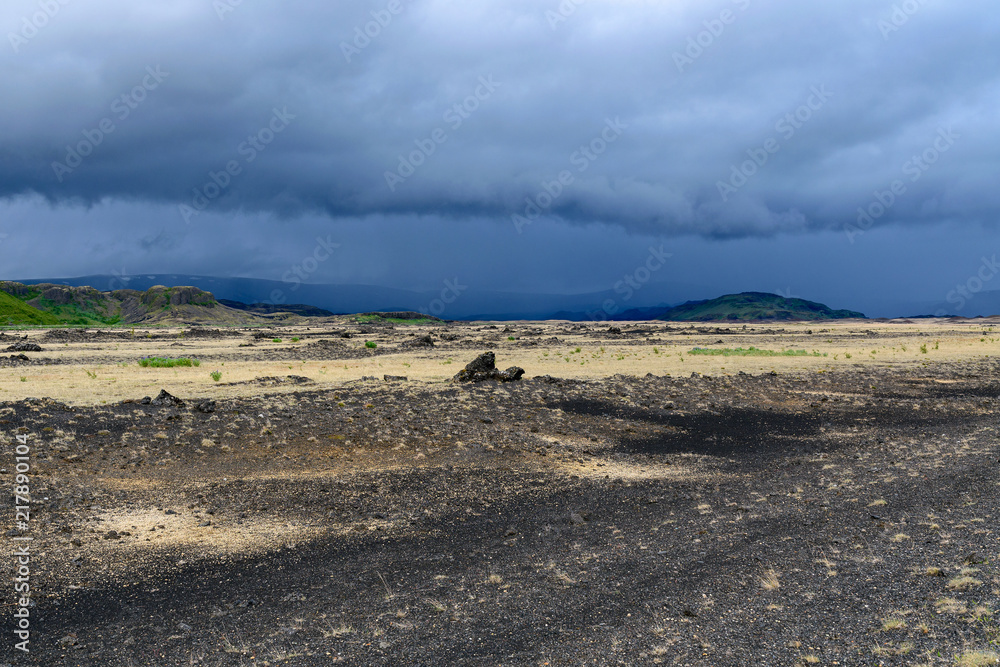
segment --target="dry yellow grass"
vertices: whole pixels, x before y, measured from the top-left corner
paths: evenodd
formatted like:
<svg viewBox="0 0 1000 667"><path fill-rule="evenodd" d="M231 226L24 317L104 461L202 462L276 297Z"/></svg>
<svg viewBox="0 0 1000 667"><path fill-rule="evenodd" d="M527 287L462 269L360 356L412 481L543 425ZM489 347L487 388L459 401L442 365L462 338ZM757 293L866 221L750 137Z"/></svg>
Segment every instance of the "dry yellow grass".
<svg viewBox="0 0 1000 667"><path fill-rule="evenodd" d="M598 341L581 334L565 334L565 323L530 323L541 330L539 346L523 347L523 341L500 340L495 347L498 366L520 365L529 374L585 379L602 378L618 373L633 375L658 374L689 375L692 371L713 376L752 373L826 372L861 365L921 367L922 363L966 360L1000 355L1000 335L969 336L969 331L982 332L990 323L976 322L917 321L911 324L876 322L823 322L750 324L745 335L740 335L741 324L699 324L694 327L729 327L735 332L727 336L724 347L754 347L773 350L802 349L822 356L786 357L724 357L687 354L694 347L722 347L711 334L687 335L689 324L641 323L644 327L660 328L657 344L623 344L621 339ZM154 394L161 389L189 398L243 396L256 392L254 385L231 385L264 376L300 375L314 380L317 388L336 385L368 375L405 375L418 382L445 382L476 355L473 350L396 351L378 356L351 360L262 361L234 360L222 364L206 360L199 368L154 369L137 367L138 358L151 355L202 358L235 353L242 338L210 339L147 339L145 330L137 330L134 339L112 342L63 344L40 340L45 350L37 356L69 362L56 365L0 368L0 400L18 400L31 396L47 396L70 404L91 405ZM291 343L293 333L322 333L322 327L294 327L279 335L284 342L258 341L253 348L238 350L249 354L270 348L306 347L309 339ZM366 335L383 349L392 348L406 335L440 331L434 327L415 326ZM479 336L477 325L453 325L449 330L470 337ZM357 337L342 342L361 349L365 339ZM216 369L224 373L220 383L214 382L209 374ZM559 329L560 344L545 343ZM157 334L178 335L181 329L165 329ZM26 335L36 340L45 332L31 331ZM867 331L877 332L879 339L867 339ZM278 388L274 391L295 391L296 387ZM776 332L762 335L751 330ZM109 356L119 361L104 363Z"/></svg>
<svg viewBox="0 0 1000 667"><path fill-rule="evenodd" d="M777 572L771 568L762 576L759 579L760 584L765 591L774 591L780 589L780 583Z"/></svg>
<svg viewBox="0 0 1000 667"><path fill-rule="evenodd" d="M970 651L962 654L956 657L955 664L959 667L987 667L1000 664L1000 654L993 652Z"/></svg>

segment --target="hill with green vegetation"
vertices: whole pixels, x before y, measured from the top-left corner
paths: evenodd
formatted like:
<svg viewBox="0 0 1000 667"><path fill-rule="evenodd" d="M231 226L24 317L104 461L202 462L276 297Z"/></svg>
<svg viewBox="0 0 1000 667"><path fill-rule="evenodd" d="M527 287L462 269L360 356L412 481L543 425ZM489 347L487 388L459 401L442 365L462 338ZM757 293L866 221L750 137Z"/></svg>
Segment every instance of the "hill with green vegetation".
<svg viewBox="0 0 1000 667"><path fill-rule="evenodd" d="M31 306L5 292L0 291L0 326L33 326L56 325L60 323L59 318Z"/></svg>
<svg viewBox="0 0 1000 667"><path fill-rule="evenodd" d="M754 292L746 292L739 294L727 295L710 300L688 302L669 310L658 318L659 320L704 322L713 321L803 321L857 318L864 319L865 315L859 312L844 310L833 310L826 305L797 298L787 298L773 294Z"/></svg>
<svg viewBox="0 0 1000 667"><path fill-rule="evenodd" d="M155 286L143 292L128 289L102 292L91 287L75 287L47 283L32 285L3 281L0 285L0 326L36 325L41 326L108 326L138 324L152 325L199 324L222 326L244 326L264 323L266 319L258 315L230 308L218 303L212 294L194 287L173 287Z"/></svg>

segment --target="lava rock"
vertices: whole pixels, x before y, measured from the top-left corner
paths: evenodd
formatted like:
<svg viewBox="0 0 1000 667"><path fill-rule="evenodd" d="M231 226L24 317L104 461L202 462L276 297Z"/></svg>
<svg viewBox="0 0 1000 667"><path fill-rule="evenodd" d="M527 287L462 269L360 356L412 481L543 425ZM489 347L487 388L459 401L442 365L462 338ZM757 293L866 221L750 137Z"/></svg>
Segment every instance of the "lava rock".
<svg viewBox="0 0 1000 667"><path fill-rule="evenodd" d="M523 368L513 366L497 374L497 379L503 382L517 381L521 379L525 372Z"/></svg>
<svg viewBox="0 0 1000 667"><path fill-rule="evenodd" d="M503 382L517 381L521 379L525 371L518 367L511 367L502 372L497 370L495 363L495 354L490 351L482 354L470 363L453 378L453 382L479 382L489 380L497 380Z"/></svg>
<svg viewBox="0 0 1000 667"><path fill-rule="evenodd" d="M471 374L480 373L488 373L496 369L495 360L495 352L489 351L482 354L466 366L464 370Z"/></svg>
<svg viewBox="0 0 1000 667"><path fill-rule="evenodd" d="M401 344L401 347L422 347L427 348L434 347L434 343L430 334L419 336L411 340L406 341Z"/></svg>
<svg viewBox="0 0 1000 667"><path fill-rule="evenodd" d="M36 343L25 341L20 341L7 347L5 351L14 352L39 352L44 351L42 347Z"/></svg>
<svg viewBox="0 0 1000 667"><path fill-rule="evenodd" d="M216 402L213 400L207 400L197 404L194 409L199 412L208 414L214 412L216 408Z"/></svg>
<svg viewBox="0 0 1000 667"><path fill-rule="evenodd" d="M384 381L389 382L404 382L408 380L407 376L384 375Z"/></svg>
<svg viewBox="0 0 1000 667"><path fill-rule="evenodd" d="M160 406L168 406L179 407L184 405L184 401L172 395L165 390L161 390L157 397L150 402L151 405Z"/></svg>

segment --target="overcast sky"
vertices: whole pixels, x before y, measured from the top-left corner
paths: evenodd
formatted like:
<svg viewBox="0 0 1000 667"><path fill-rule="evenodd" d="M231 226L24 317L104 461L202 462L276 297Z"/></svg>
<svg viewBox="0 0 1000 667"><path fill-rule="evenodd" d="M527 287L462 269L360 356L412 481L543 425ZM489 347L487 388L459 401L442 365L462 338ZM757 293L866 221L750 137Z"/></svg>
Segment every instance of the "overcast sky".
<svg viewBox="0 0 1000 667"><path fill-rule="evenodd" d="M979 274L981 289L1000 289L981 273L982 259L1000 251L995 225L1000 209L1000 17L993 2L925 0L806 3L787 0L479 0L472 2L421 0L246 2L239 0L5 0L0 12L0 254L5 278L168 272L277 279L305 261L308 282L341 282L430 289L455 276L478 289L559 292L605 290L646 264L650 246L673 254L644 284L649 300L701 298L742 290L785 291L840 307L878 309L886 304L938 301Z"/></svg>

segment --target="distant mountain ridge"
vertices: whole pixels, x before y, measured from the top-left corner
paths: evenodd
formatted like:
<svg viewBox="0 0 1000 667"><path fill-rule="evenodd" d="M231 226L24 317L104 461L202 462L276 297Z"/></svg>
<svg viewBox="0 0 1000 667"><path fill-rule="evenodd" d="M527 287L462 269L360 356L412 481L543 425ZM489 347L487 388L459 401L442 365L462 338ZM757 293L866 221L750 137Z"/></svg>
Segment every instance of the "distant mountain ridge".
<svg viewBox="0 0 1000 667"><path fill-rule="evenodd" d="M456 286L454 291L446 290L415 291L369 285L292 283L274 280L177 274L95 275L70 278L19 281L26 284L51 283L79 286L85 285L104 290L130 289L144 290L156 285L194 285L213 294L220 300L230 300L248 304L263 304L281 309L288 304L304 304L336 313L390 312L415 311L444 319L469 320L485 319L508 320L553 319L556 313L564 311L573 315L567 319L583 321L592 319L587 313L598 311L607 299L622 299L614 290L577 294L540 294L490 291L466 287L458 281L448 281ZM653 297L653 303L662 303L663 299Z"/></svg>
<svg viewBox="0 0 1000 667"><path fill-rule="evenodd" d="M45 283L30 285L9 281L0 281L0 325L63 325L108 326L126 324L170 324L174 323L223 325L258 324L265 320L256 315L227 307L217 302L212 293L190 286L155 286L143 291L124 289L104 292L88 286L70 286Z"/></svg>
<svg viewBox="0 0 1000 667"><path fill-rule="evenodd" d="M261 314L272 314L283 312L308 317L327 317L336 315L333 312L313 306L305 304L292 304L280 305L264 303L256 303L250 304L228 299L218 299L219 303L230 308L243 311Z"/></svg>
<svg viewBox="0 0 1000 667"><path fill-rule="evenodd" d="M195 286L218 299L220 307L231 306L245 315L269 318L295 316L320 317L330 314L413 311L447 320L501 320L640 321L690 317L711 319L815 319L864 316L857 311L836 311L821 304L800 299L786 299L781 303L763 303L768 299L784 299L778 295L753 292L759 298L756 306L746 303L732 307L721 301L722 311L712 312L711 301L692 301L681 305L666 298L665 288L648 285L640 295L645 303L636 298L626 302L613 290L572 294L541 294L488 291L460 286L457 281L448 281L456 287L454 292L432 291L422 292L368 285L290 283L272 280L173 274L150 275L98 275L59 279L19 281L28 285L48 284L91 287L110 292L125 290L142 292L158 286ZM613 314L608 314L607 303L614 303ZM730 299L739 295L728 295L719 299Z"/></svg>
<svg viewBox="0 0 1000 667"><path fill-rule="evenodd" d="M656 319L671 321L799 321L845 319L853 318L867 319L863 313L847 310L834 310L823 304L798 298L788 298L773 294L757 292L743 292L745 293L727 295L710 300L692 301L670 309Z"/></svg>

